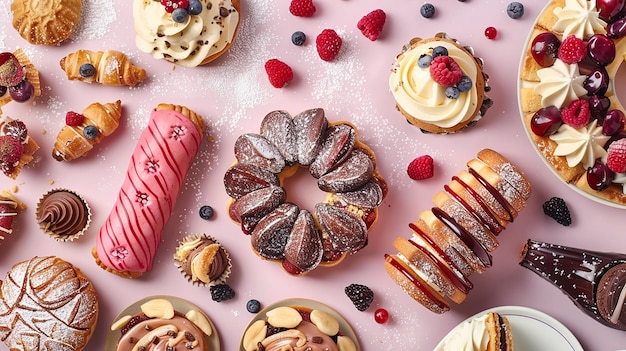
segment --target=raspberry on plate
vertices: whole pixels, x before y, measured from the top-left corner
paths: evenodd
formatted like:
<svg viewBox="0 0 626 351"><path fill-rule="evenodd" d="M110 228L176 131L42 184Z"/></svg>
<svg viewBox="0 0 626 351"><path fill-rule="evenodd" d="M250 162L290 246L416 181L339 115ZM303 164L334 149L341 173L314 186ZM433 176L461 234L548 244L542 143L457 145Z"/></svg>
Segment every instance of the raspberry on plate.
<svg viewBox="0 0 626 351"><path fill-rule="evenodd" d="M357 27L363 35L372 41L374 41L378 39L383 29L386 19L386 13L380 9L376 9L363 17L357 22Z"/></svg>
<svg viewBox="0 0 626 351"><path fill-rule="evenodd" d="M316 11L315 5L314 5L312 0L292 0L289 9L290 13L294 15L300 17L311 17Z"/></svg>
<svg viewBox="0 0 626 351"><path fill-rule="evenodd" d="M342 44L342 40L336 32L332 29L325 29L316 37L316 45L317 51L321 59L325 61L331 61L335 59L339 52L341 48Z"/></svg>
<svg viewBox="0 0 626 351"><path fill-rule="evenodd" d="M432 177L434 173L434 169L433 160L431 156L427 155L423 155L418 157L411 161L407 169L407 173L411 179L416 180L420 180L427 179Z"/></svg>
<svg viewBox="0 0 626 351"><path fill-rule="evenodd" d="M573 34L570 34L562 41L559 47L558 52L558 58L562 60L565 64L572 64L580 62L586 56L587 52L587 47L583 40L577 37Z"/></svg>
<svg viewBox="0 0 626 351"><path fill-rule="evenodd" d="M265 64L265 69L269 79L270 83L276 88L281 88L288 84L293 78L293 72L290 66L283 62L279 60L274 58L269 60Z"/></svg>
<svg viewBox="0 0 626 351"><path fill-rule="evenodd" d="M619 139L609 145L607 157L607 164L608 168L614 172L618 173L622 173L626 172L626 139Z"/></svg>

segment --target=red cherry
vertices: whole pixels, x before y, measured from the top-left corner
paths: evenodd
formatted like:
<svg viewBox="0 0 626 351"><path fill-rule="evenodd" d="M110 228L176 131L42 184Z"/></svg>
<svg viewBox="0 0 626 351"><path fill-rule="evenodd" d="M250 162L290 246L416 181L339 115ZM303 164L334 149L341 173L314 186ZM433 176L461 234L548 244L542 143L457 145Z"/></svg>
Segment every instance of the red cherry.
<svg viewBox="0 0 626 351"><path fill-rule="evenodd" d="M560 110L554 106L548 106L540 109L535 113L531 119L531 129L534 134L540 136L546 136L550 135L556 131L560 127L562 123Z"/></svg>
<svg viewBox="0 0 626 351"><path fill-rule="evenodd" d="M608 22L612 22L611 20L615 18L624 7L625 3L625 0L596 0L596 7L599 12L599 16L604 20Z"/></svg>
<svg viewBox="0 0 626 351"><path fill-rule="evenodd" d="M389 319L389 315L388 311L382 308L378 308L380 309L376 309L374 313L374 318L377 323L382 324L386 323Z"/></svg>
<svg viewBox="0 0 626 351"><path fill-rule="evenodd" d="M560 46L561 42L553 33L549 32L542 32L535 37L532 42L530 51L533 57L538 64L543 67L548 67L552 65L556 59L558 55L558 50Z"/></svg>
<svg viewBox="0 0 626 351"><path fill-rule="evenodd" d="M497 35L497 31L495 27L490 27L487 27L484 32L485 36L489 39L495 39Z"/></svg>
<svg viewBox="0 0 626 351"><path fill-rule="evenodd" d="M283 260L282 262L282 266L285 271L292 275L299 275L303 272L299 268L294 265L287 260Z"/></svg>

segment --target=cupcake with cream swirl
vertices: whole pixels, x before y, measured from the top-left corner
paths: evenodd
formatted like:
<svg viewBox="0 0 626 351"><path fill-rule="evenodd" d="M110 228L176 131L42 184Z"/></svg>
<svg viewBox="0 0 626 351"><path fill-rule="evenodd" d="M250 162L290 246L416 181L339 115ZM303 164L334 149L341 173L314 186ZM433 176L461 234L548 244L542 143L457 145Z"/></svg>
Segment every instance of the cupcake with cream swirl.
<svg viewBox="0 0 626 351"><path fill-rule="evenodd" d="M214 286L218 284L225 283L230 274L232 265L229 255L222 245L214 238L206 234L191 234L181 239L174 255L174 260L181 273L194 285Z"/></svg>
<svg viewBox="0 0 626 351"><path fill-rule="evenodd" d="M41 197L38 203L36 211L36 218L39 225L42 230L56 240L61 241L72 241L83 235L89 226L91 219L91 209L85 200L79 195L73 191L64 189L52 189Z"/></svg>

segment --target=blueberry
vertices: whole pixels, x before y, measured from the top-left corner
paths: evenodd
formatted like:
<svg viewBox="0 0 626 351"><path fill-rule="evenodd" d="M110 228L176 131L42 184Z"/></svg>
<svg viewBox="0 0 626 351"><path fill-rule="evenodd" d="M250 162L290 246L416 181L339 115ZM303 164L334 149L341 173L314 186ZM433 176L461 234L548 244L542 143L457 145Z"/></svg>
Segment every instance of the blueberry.
<svg viewBox="0 0 626 351"><path fill-rule="evenodd" d="M426 3L421 6L420 11L421 15L425 18L429 18L433 17L435 13L435 6L429 3Z"/></svg>
<svg viewBox="0 0 626 351"><path fill-rule="evenodd" d="M293 33L291 37L291 40L293 44L299 46L303 45L306 40L306 35L301 31L297 31Z"/></svg>
<svg viewBox="0 0 626 351"><path fill-rule="evenodd" d="M463 75L457 84L457 88L459 91L460 92L466 92L470 90L472 88L473 84L473 83L470 77Z"/></svg>
<svg viewBox="0 0 626 351"><path fill-rule="evenodd" d="M84 63L86 64L82 64L79 69L79 73L81 77L86 78L92 77L95 73L95 68L92 64L88 63Z"/></svg>
<svg viewBox="0 0 626 351"><path fill-rule="evenodd" d="M433 58L431 55L426 54L422 54L418 59L418 66L421 68L428 68Z"/></svg>
<svg viewBox="0 0 626 351"><path fill-rule="evenodd" d="M460 93L458 88L454 86L450 86L445 89L445 96L451 99L458 99Z"/></svg>
<svg viewBox="0 0 626 351"><path fill-rule="evenodd" d="M512 2L508 4L507 9L507 13L510 18L514 19L518 19L522 17L524 13L524 5L519 2Z"/></svg>
<svg viewBox="0 0 626 351"><path fill-rule="evenodd" d="M246 307L249 313L257 313L260 311L261 307L261 305L259 301L255 299L252 299L248 301Z"/></svg>
<svg viewBox="0 0 626 351"><path fill-rule="evenodd" d="M202 219L208 220L212 218L214 214L214 211L212 207L208 205L202 205L199 210L199 214Z"/></svg>
<svg viewBox="0 0 626 351"><path fill-rule="evenodd" d="M98 128L92 125L87 125L83 130L83 135L89 140L93 140L98 136L99 132Z"/></svg>
<svg viewBox="0 0 626 351"><path fill-rule="evenodd" d="M440 56L448 56L448 51L446 47L442 46L437 46L433 48L432 53L432 57L434 58Z"/></svg>
<svg viewBox="0 0 626 351"><path fill-rule="evenodd" d="M172 19L173 21L179 23L184 23L187 19L190 13L186 10L188 9L181 8L177 8L171 13Z"/></svg>
<svg viewBox="0 0 626 351"><path fill-rule="evenodd" d="M201 13L203 8L202 3L198 0L189 0L187 9L190 15L197 15Z"/></svg>

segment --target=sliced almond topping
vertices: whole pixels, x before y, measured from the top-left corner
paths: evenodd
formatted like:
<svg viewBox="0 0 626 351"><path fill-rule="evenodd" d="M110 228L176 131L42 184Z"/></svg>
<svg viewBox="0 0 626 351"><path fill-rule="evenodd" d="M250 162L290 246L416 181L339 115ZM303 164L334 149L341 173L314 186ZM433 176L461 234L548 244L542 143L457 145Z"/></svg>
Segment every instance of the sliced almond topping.
<svg viewBox="0 0 626 351"><path fill-rule="evenodd" d="M296 329L290 329L277 333L273 334L263 340L262 343L263 346L267 346L273 342L278 340L285 339L293 339L297 338L296 347L301 347L305 345L307 341L306 335L300 331Z"/></svg>
<svg viewBox="0 0 626 351"><path fill-rule="evenodd" d="M212 328L210 323L206 316L202 313L196 310L191 310L186 313L185 317L192 322L208 336L212 335Z"/></svg>
<svg viewBox="0 0 626 351"><path fill-rule="evenodd" d="M322 332L327 335L332 336L336 335L339 331L339 324L336 318L326 312L319 310L312 310L310 314L311 323L315 324L318 329Z"/></svg>
<svg viewBox="0 0 626 351"><path fill-rule="evenodd" d="M268 322L273 326L279 328L287 328L289 329L294 328L300 324L302 320L302 316L300 314L296 309L289 307L285 306L281 306L267 312L266 314Z"/></svg>
<svg viewBox="0 0 626 351"><path fill-rule="evenodd" d="M151 318L155 318L170 319L174 317L174 309L172 303L165 299L153 299L141 305L141 311L147 316Z"/></svg>
<svg viewBox="0 0 626 351"><path fill-rule="evenodd" d="M247 329L244 335L242 343L245 351L257 351L257 347L258 343L263 341L267 334L267 329L264 320L257 320Z"/></svg>
<svg viewBox="0 0 626 351"><path fill-rule="evenodd" d="M357 349L355 344L352 339L346 336L339 336L337 340L337 343L339 351L356 351Z"/></svg>
<svg viewBox="0 0 626 351"><path fill-rule="evenodd" d="M113 331L122 329L130 320L133 317L130 315L126 315L124 316L123 316L112 324L110 328Z"/></svg>

